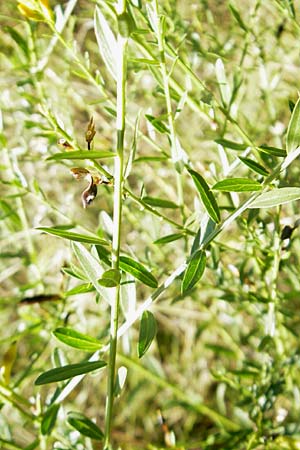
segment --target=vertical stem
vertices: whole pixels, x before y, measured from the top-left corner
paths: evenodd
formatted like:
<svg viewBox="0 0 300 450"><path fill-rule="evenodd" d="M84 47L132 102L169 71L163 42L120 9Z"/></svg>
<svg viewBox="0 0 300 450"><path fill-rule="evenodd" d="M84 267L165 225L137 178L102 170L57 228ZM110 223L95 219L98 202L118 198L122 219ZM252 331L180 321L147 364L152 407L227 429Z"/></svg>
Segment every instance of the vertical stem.
<svg viewBox="0 0 300 450"><path fill-rule="evenodd" d="M126 95L126 57L127 39L118 34L118 59L119 63L117 71L117 118L116 122L117 132L117 156L115 157L114 178L114 201L113 224L112 255L112 268L119 271L120 246L122 215L122 193L123 189L124 147L125 121ZM107 396L106 401L104 450L111 449L111 435L114 395L114 391L116 376L117 330L118 332L118 324L120 293L120 284L114 288L114 301L111 308L110 343L110 348L108 368Z"/></svg>
<svg viewBox="0 0 300 450"><path fill-rule="evenodd" d="M270 300L268 304L268 310L265 325L265 333L270 336L274 338L276 333L276 310L277 288L277 284L279 268L280 260L280 253L281 249L280 244L281 244L280 240L279 235L275 234L273 245L274 251L274 257L271 272L270 270L270 275L266 281L267 285L269 288L269 298Z"/></svg>
<svg viewBox="0 0 300 450"><path fill-rule="evenodd" d="M167 72L166 62L165 57L165 47L164 32L160 18L158 10L158 0L154 0L154 4L157 28L156 31L158 43L158 47L160 56L160 69L163 81L165 96L168 119L168 123L170 132L171 146L172 161L175 163L176 173L177 195L183 221L184 219L185 221L184 208L183 190L182 183L182 177L180 173L181 170L180 165L180 159L178 152L178 148L176 140L176 134L174 122L174 117L172 109L171 97L169 83L169 76Z"/></svg>

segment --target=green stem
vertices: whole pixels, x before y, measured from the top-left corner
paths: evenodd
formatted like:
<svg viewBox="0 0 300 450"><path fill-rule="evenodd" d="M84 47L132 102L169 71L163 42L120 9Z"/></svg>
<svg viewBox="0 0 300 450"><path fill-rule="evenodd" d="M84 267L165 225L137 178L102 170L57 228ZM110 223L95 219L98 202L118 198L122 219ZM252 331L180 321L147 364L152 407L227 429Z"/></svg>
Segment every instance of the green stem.
<svg viewBox="0 0 300 450"><path fill-rule="evenodd" d="M115 159L114 176L114 202L113 225L112 254L112 268L119 271L120 247L121 230L122 218L122 196L123 188L124 156L123 158L124 148L125 120L126 98L126 59L127 39L118 34L119 63L117 77L117 155ZM107 397L106 401L105 428L104 449L111 449L111 435L114 395L114 390L116 375L117 332L118 332L119 307L120 297L120 284L114 288L115 292L115 297L111 309L110 342L110 347L108 367Z"/></svg>
<svg viewBox="0 0 300 450"><path fill-rule="evenodd" d="M176 171L176 177L177 191L178 201L180 208L183 222L185 221L183 192L181 171L178 165L181 159L178 152L178 147L175 128L174 119L172 108L171 98L169 82L170 75L168 75L167 70L165 56L165 45L164 32L161 20L159 15L158 8L158 0L155 0L154 4L157 26L156 35L157 33L158 46L160 58L160 69L163 82L167 112L169 129L170 133L171 146L171 150L172 160L175 165Z"/></svg>

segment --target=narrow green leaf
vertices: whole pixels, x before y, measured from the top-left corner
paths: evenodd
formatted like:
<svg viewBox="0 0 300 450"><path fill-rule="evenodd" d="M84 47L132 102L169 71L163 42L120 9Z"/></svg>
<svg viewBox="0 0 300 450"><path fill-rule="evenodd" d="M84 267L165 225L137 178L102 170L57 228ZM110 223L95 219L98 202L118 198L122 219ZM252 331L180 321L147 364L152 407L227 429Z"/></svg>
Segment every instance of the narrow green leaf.
<svg viewBox="0 0 300 450"><path fill-rule="evenodd" d="M6 26L5 25L4 30L5 32L9 33L12 38L17 44L21 49L27 58L29 58L29 50L27 42L21 35L14 27Z"/></svg>
<svg viewBox="0 0 300 450"><path fill-rule="evenodd" d="M79 261L84 272L88 279L103 298L111 305L112 299L110 293L110 291L106 289L99 285L98 281L102 276L104 271L98 260L91 254L87 250L82 244L78 243L73 243L72 245L74 253Z"/></svg>
<svg viewBox="0 0 300 450"><path fill-rule="evenodd" d="M106 287L114 287L118 285L120 283L121 275L119 271L115 269L109 269L103 273L102 278L98 280L98 283L103 286Z"/></svg>
<svg viewBox="0 0 300 450"><path fill-rule="evenodd" d="M202 250L197 250L192 256L189 262L184 275L181 287L181 291L182 293L192 288L201 278L204 272L206 265L206 253Z"/></svg>
<svg viewBox="0 0 300 450"><path fill-rule="evenodd" d="M300 97L299 97L296 103L292 113L290 121L288 127L286 141L287 154L288 154L300 146Z"/></svg>
<svg viewBox="0 0 300 450"><path fill-rule="evenodd" d="M169 130L165 124L160 119L148 114L144 114L147 119L156 130L163 134L165 133L169 133Z"/></svg>
<svg viewBox="0 0 300 450"><path fill-rule="evenodd" d="M88 437L95 440L102 440L104 436L103 432L100 429L96 424L84 415L80 413L76 412L70 412L69 411L67 420L70 425L84 436Z"/></svg>
<svg viewBox="0 0 300 450"><path fill-rule="evenodd" d="M204 206L208 214L216 223L220 223L220 211L214 196L210 190L210 189L203 177L198 173L191 169L188 169L188 171L192 177L192 178L197 189Z"/></svg>
<svg viewBox="0 0 300 450"><path fill-rule="evenodd" d="M57 416L60 405L58 404L52 404L47 410L44 415L42 419L41 426L41 431L42 435L49 435L54 427L54 426L56 422Z"/></svg>
<svg viewBox="0 0 300 450"><path fill-rule="evenodd" d="M87 335L81 333L73 329L64 327L60 327L55 330L53 334L58 340L69 346L80 350L89 352L93 352L100 349L102 345L98 340Z"/></svg>
<svg viewBox="0 0 300 450"><path fill-rule="evenodd" d="M230 3L229 5L229 9L230 9L232 14L236 20L237 22L240 26L245 32L248 32L248 28L247 27L243 21L240 15L240 14L236 8Z"/></svg>
<svg viewBox="0 0 300 450"><path fill-rule="evenodd" d="M153 243L157 245L162 245L181 239L185 235L181 233L175 233L173 234L167 235L154 241Z"/></svg>
<svg viewBox="0 0 300 450"><path fill-rule="evenodd" d="M116 154L110 151L106 151L102 150L104 151L77 151L63 152L57 153L47 158L47 160L56 160L54 161L63 160L77 160L92 159L90 160L97 159L101 159L114 157L117 155Z"/></svg>
<svg viewBox="0 0 300 450"><path fill-rule="evenodd" d="M245 178L229 178L231 179L226 179L216 183L211 189L218 190L225 192L248 192L261 190L261 185L259 182Z"/></svg>
<svg viewBox="0 0 300 450"><path fill-rule="evenodd" d="M139 335L138 352L138 357L141 358L147 351L156 335L157 331L157 326L155 318L153 314L149 311L144 311L141 319Z"/></svg>
<svg viewBox="0 0 300 450"><path fill-rule="evenodd" d="M224 139L216 139L215 141L216 143L221 145L226 148L230 148L230 149L243 151L244 150L248 147L248 145L243 143L239 143Z"/></svg>
<svg viewBox="0 0 300 450"><path fill-rule="evenodd" d="M296 187L287 187L283 188L279 188L262 194L258 197L256 199L248 208L268 208L291 202L300 199L300 188Z"/></svg>
<svg viewBox="0 0 300 450"><path fill-rule="evenodd" d="M150 65L159 66L159 61L154 59L138 58L129 58L129 62L135 64Z"/></svg>
<svg viewBox="0 0 300 450"><path fill-rule="evenodd" d="M76 376L84 374L102 368L107 365L105 361L100 360L92 362L87 361L82 363L66 365L61 367L55 368L41 374L35 381L35 385L41 385L64 380L72 378Z"/></svg>
<svg viewBox="0 0 300 450"><path fill-rule="evenodd" d="M97 245L108 245L108 243L103 239L91 236L84 235L67 231L62 229L47 227L40 227L36 228L36 229L47 233L52 235L70 240L80 242Z"/></svg>
<svg viewBox="0 0 300 450"><path fill-rule="evenodd" d="M169 158L166 156L141 156L143 157L136 158L134 161L135 164L138 163L151 161L149 162L156 162L167 161Z"/></svg>
<svg viewBox="0 0 300 450"><path fill-rule="evenodd" d="M91 283L87 283L79 285L78 285L64 293L65 296L68 297L75 295L87 293L94 291L95 289Z"/></svg>
<svg viewBox="0 0 300 450"><path fill-rule="evenodd" d="M138 114L136 119L135 122L134 128L133 139L128 158L126 166L124 173L124 180L126 180L130 174L132 169L133 161L134 163L137 147L138 136L139 128L139 124L140 114Z"/></svg>
<svg viewBox="0 0 300 450"><path fill-rule="evenodd" d="M257 173L264 176L267 176L269 173L264 167L255 161L249 158L241 157L238 158L247 166L252 170Z"/></svg>
<svg viewBox="0 0 300 450"><path fill-rule="evenodd" d="M117 81L117 69L119 61L118 60L118 48L116 39L112 31L108 22L98 7L96 5L95 11L94 24L94 28L97 41L100 53L107 68L113 78Z"/></svg>
<svg viewBox="0 0 300 450"><path fill-rule="evenodd" d="M221 345L206 343L205 346L207 348L218 354L222 354L228 357L232 357L236 356L236 352L235 352L231 349L228 347Z"/></svg>
<svg viewBox="0 0 300 450"><path fill-rule="evenodd" d="M120 259L120 269L132 275L132 276L140 281L145 284L155 289L158 285L156 278L141 264L131 258L125 256L121 256Z"/></svg>
<svg viewBox="0 0 300 450"><path fill-rule="evenodd" d="M144 196L142 199L145 203L149 205L154 207L169 208L174 209L178 208L178 205L175 203L171 201L164 199L154 197Z"/></svg>
<svg viewBox="0 0 300 450"><path fill-rule="evenodd" d="M258 150L264 153L268 154L272 156L281 157L286 157L287 153L285 150L280 148L268 146L266 145L262 145L256 148L258 149Z"/></svg>
<svg viewBox="0 0 300 450"><path fill-rule="evenodd" d="M3 220L9 218L9 219L16 227L21 228L21 220L15 209L8 203L4 201L0 200L0 220Z"/></svg>

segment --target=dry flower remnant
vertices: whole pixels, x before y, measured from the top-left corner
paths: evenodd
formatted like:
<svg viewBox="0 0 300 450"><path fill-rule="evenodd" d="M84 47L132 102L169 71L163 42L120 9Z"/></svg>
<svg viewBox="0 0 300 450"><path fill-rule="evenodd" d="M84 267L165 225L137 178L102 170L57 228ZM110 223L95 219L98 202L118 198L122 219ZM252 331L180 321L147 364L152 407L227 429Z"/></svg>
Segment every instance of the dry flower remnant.
<svg viewBox="0 0 300 450"><path fill-rule="evenodd" d="M69 169L76 180L87 180L89 183L85 190L83 191L81 196L83 207L85 208L92 203L95 198L97 194L97 185L102 184L110 184L110 181L103 177L99 177L99 176L92 173L88 170L84 168L73 168Z"/></svg>
<svg viewBox="0 0 300 450"><path fill-rule="evenodd" d="M70 170L72 174L76 180L80 180L84 179L88 181L89 183L85 190L83 191L81 196L83 207L86 208L95 198L97 194L97 185L90 171L84 168L72 168Z"/></svg>
<svg viewBox="0 0 300 450"><path fill-rule="evenodd" d="M81 195L82 204L84 208L91 204L97 195L97 185L102 184L111 184L110 180L103 176L101 176L92 169L88 169L83 167L77 167L69 169L76 180L88 180L88 185L84 190ZM85 135L85 139L88 146L88 150L91 150L91 144L93 140L96 133L95 127L95 123L93 117L91 117ZM59 146L63 147L66 152L76 150L70 142L64 138L60 138L57 143Z"/></svg>

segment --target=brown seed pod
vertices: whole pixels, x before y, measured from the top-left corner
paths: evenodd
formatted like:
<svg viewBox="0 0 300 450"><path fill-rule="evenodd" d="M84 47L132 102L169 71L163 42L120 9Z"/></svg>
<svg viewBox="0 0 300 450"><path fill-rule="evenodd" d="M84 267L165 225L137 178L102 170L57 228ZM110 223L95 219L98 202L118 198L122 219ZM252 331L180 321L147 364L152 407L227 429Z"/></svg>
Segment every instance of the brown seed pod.
<svg viewBox="0 0 300 450"><path fill-rule="evenodd" d="M91 148L91 143L94 138L94 137L96 133L95 129L95 125L93 116L92 116L89 122L86 133L85 134L85 138L88 145L88 150L92 149Z"/></svg>

